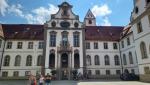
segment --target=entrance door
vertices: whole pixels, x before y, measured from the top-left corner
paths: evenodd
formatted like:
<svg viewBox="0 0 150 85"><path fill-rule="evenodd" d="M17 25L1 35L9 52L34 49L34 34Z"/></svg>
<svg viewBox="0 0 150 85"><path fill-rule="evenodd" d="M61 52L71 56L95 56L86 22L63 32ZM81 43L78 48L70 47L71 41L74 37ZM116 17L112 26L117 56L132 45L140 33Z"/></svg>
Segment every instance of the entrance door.
<svg viewBox="0 0 150 85"><path fill-rule="evenodd" d="M63 53L61 57L61 67L64 68L68 68L68 55L65 53Z"/></svg>
<svg viewBox="0 0 150 85"><path fill-rule="evenodd" d="M64 80L68 80L69 76L68 71L68 54L67 53L63 53L61 56L61 79Z"/></svg>

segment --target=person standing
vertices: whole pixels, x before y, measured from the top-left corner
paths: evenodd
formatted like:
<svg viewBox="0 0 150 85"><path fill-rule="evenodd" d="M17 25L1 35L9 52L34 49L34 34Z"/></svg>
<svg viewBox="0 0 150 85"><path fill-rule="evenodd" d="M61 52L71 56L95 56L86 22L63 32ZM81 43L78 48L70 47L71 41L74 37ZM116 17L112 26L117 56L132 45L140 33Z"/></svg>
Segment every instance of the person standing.
<svg viewBox="0 0 150 85"><path fill-rule="evenodd" d="M50 85L51 81L51 77L48 72L47 75L45 77L45 81L46 85Z"/></svg>
<svg viewBox="0 0 150 85"><path fill-rule="evenodd" d="M44 85L44 78L42 74L39 79L39 85Z"/></svg>
<svg viewBox="0 0 150 85"><path fill-rule="evenodd" d="M36 78L31 74L29 77L29 85L37 85L36 80Z"/></svg>

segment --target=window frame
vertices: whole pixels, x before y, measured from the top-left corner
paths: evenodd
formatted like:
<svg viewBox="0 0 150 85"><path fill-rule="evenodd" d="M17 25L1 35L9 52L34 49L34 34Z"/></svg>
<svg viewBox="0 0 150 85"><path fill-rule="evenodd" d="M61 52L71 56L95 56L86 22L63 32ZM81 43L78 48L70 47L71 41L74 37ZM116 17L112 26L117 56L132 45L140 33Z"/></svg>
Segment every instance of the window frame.
<svg viewBox="0 0 150 85"><path fill-rule="evenodd" d="M26 66L32 66L32 56L30 55L29 54L26 58Z"/></svg>
<svg viewBox="0 0 150 85"><path fill-rule="evenodd" d="M23 45L23 42L17 42L17 49L22 49Z"/></svg>
<svg viewBox="0 0 150 85"><path fill-rule="evenodd" d="M113 49L117 50L118 48L118 47L117 43L113 43Z"/></svg>
<svg viewBox="0 0 150 85"><path fill-rule="evenodd" d="M137 32L138 34L142 32L143 32L142 23L140 20L137 24Z"/></svg>
<svg viewBox="0 0 150 85"><path fill-rule="evenodd" d="M97 55L94 56L95 64L96 65L100 65L100 57Z"/></svg>
<svg viewBox="0 0 150 85"><path fill-rule="evenodd" d="M104 49L108 49L108 43L106 42L104 42Z"/></svg>
<svg viewBox="0 0 150 85"><path fill-rule="evenodd" d="M94 49L98 49L98 42L94 42Z"/></svg>
<svg viewBox="0 0 150 85"><path fill-rule="evenodd" d="M28 49L33 49L34 43L35 42L28 42Z"/></svg>
<svg viewBox="0 0 150 85"><path fill-rule="evenodd" d="M12 42L11 41L7 42L6 50L7 49L11 49L12 47Z"/></svg>

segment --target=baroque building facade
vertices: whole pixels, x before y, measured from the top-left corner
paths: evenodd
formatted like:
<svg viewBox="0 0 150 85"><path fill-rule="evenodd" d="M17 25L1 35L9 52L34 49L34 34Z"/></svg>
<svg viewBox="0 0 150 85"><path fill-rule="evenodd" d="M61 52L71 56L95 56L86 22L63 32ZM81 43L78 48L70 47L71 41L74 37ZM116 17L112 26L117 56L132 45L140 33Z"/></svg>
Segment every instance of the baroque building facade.
<svg viewBox="0 0 150 85"><path fill-rule="evenodd" d="M66 2L63 2L60 6L58 4L59 10L56 14L52 14L50 20L45 22L44 25L26 24L1 24L0 27L0 71L0 78L25 78L30 72L35 75L40 74L45 74L50 73L51 75L55 71L55 77L60 80L65 79L72 79L72 72L76 70L82 74L88 73L89 78L100 78L98 79L104 78L108 79L117 78L127 69L130 73L134 73L140 76L142 81L145 78L150 78L147 74L149 74L149 60L150 55L149 54L150 50L149 31L149 23L147 23L150 18L145 14L149 14L149 7L145 8L144 15L142 10L141 2L143 6L145 2L144 0L135 0L135 9L132 13L131 18L131 23L127 26L123 27L119 26L96 26L96 19L91 11L92 10L88 10L83 22L80 22L78 15L75 15L72 11L73 6ZM142 22L148 27L143 27L143 33L138 34L136 28L137 30L136 23L140 18L144 17ZM137 10L136 6L140 6L138 10L142 14L133 14ZM147 57L142 60L141 56ZM139 44L142 40L142 45ZM146 15L146 17L143 16Z"/></svg>

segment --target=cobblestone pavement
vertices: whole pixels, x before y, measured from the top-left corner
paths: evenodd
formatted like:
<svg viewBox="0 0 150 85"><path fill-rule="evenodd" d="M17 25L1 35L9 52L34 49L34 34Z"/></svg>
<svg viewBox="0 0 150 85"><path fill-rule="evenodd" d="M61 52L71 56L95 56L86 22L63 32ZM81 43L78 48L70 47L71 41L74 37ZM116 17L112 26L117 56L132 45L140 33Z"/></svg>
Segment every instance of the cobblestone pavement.
<svg viewBox="0 0 150 85"><path fill-rule="evenodd" d="M104 80L106 81L98 80L100 81L52 81L51 85L150 85L150 83L146 83L135 81L108 81ZM27 85L27 81L25 80L0 80L0 85Z"/></svg>

